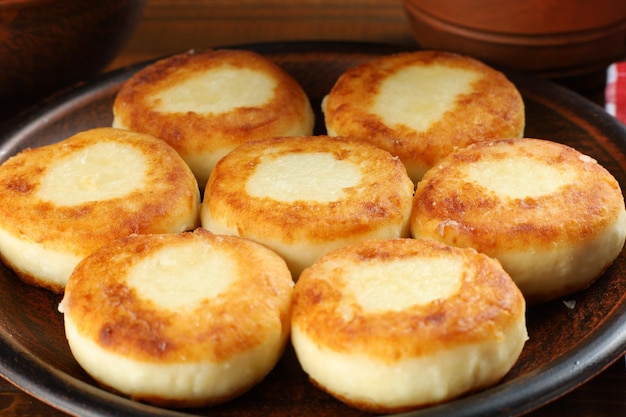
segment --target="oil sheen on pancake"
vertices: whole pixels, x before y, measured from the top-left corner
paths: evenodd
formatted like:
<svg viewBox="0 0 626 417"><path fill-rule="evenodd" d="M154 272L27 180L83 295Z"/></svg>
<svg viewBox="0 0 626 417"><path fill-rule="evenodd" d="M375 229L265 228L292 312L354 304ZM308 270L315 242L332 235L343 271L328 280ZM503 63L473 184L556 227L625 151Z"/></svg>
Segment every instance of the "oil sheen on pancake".
<svg viewBox="0 0 626 417"><path fill-rule="evenodd" d="M201 211L202 226L219 234L232 234L252 239L268 246L284 257L296 279L301 271L330 250L362 239L402 237L407 236L414 187L401 161L380 148L360 140L322 136L272 138L250 142L235 149L218 163L208 182Z"/></svg>
<svg viewBox="0 0 626 417"><path fill-rule="evenodd" d="M622 249L626 235L626 215L622 193L616 179L592 158L568 146L545 140L525 138L479 143L452 154L428 172L416 189L411 225L413 237L434 239L456 246L471 247L499 260L521 289L529 302L548 301L586 288L613 262Z"/></svg>
<svg viewBox="0 0 626 417"><path fill-rule="evenodd" d="M292 342L301 365L314 384L349 405L374 413L395 413L440 403L496 383L508 372L517 360L527 338L525 322L525 301L519 289L497 261L470 248L455 248L431 240L411 239L385 239L364 241L330 252L304 271L296 284L292 320Z"/></svg>
<svg viewBox="0 0 626 417"><path fill-rule="evenodd" d="M328 134L332 136L352 136L367 140L401 158L413 182L417 183L428 169L449 153L478 141L523 136L525 117L523 100L515 85L508 80L504 74L470 57L438 51L416 51L383 56L350 69L340 76L322 104Z"/></svg>
<svg viewBox="0 0 626 417"><path fill-rule="evenodd" d="M235 147L252 139L277 136L312 135L314 117L307 95L296 81L282 69L265 57L251 51L220 49L191 51L160 60L139 71L124 84L116 97L113 108L114 116L113 126L148 133L165 140L178 151L191 168L203 189L211 171L218 160Z"/></svg>
<svg viewBox="0 0 626 417"><path fill-rule="evenodd" d="M0 166L0 256L23 280L61 293L69 276L80 260L107 242L134 233L175 233L194 228L199 224L200 195L197 183L191 171L174 149L161 140L148 135L110 128L98 128L79 133L58 143L38 148L28 149L12 157Z"/></svg>
<svg viewBox="0 0 626 417"><path fill-rule="evenodd" d="M72 352L81 366L102 385L137 400L170 407L192 407L218 404L237 397L262 380L278 361L288 340L293 283L290 273L284 261L272 251L251 241L232 236L217 236L199 227L196 231L177 234L133 235L105 245L81 262L70 277L60 309L64 314L66 335Z"/></svg>

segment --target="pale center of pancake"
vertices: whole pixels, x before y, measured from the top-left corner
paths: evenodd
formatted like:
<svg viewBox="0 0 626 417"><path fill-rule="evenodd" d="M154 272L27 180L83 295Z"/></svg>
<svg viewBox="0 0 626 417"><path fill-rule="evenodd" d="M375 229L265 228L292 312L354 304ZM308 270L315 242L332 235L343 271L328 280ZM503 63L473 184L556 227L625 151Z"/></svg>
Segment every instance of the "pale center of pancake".
<svg viewBox="0 0 626 417"><path fill-rule="evenodd" d="M240 107L258 107L267 103L274 97L275 80L265 74L250 69L225 66L194 75L178 82L168 88L161 89L153 97L155 109L160 112L171 113L192 111L197 113L214 114L226 113Z"/></svg>
<svg viewBox="0 0 626 417"><path fill-rule="evenodd" d="M465 165L463 169L467 177L468 181L477 183L496 193L499 197L507 197L515 199L535 198L556 192L559 188L575 181L575 171L558 168L528 157L512 157L506 159L491 161L478 161Z"/></svg>
<svg viewBox="0 0 626 417"><path fill-rule="evenodd" d="M440 65L418 67L406 67L387 77L381 84L373 106L373 112L381 117L388 126L403 125L417 131L425 131L435 122L442 118L445 112L452 110L458 96L472 92L472 83L478 79L479 75L472 71L448 67Z"/></svg>
<svg viewBox="0 0 626 417"><path fill-rule="evenodd" d="M236 266L232 259L225 253L221 251L207 249L204 243L193 242L182 246L168 247L162 248L139 262L129 270L127 277L127 284L138 292L142 298L150 300L163 309L177 310L182 308L192 309L198 305L202 300L214 298L227 290L236 277Z"/></svg>
<svg viewBox="0 0 626 417"><path fill-rule="evenodd" d="M123 197L144 185L147 167L145 156L133 146L119 143L104 142L91 145L71 153L51 166L42 177L37 192L37 196L44 201L49 201L60 206L67 206L78 205L88 202L106 200Z"/></svg>
<svg viewBox="0 0 626 417"><path fill-rule="evenodd" d="M400 259L383 262L363 262L353 269L347 279L347 292L354 295L366 313L372 313L388 311L401 311L415 305L424 305L435 300L448 298L459 290L463 274L463 261L453 258L437 258L415 257L410 259Z"/></svg>
<svg viewBox="0 0 626 417"><path fill-rule="evenodd" d="M361 169L355 164L346 160L338 160L331 153L318 152L314 153L299 153L283 155L264 159L247 181L246 190L250 196L261 198L269 198L283 202L305 201L328 202L337 201L346 197L346 189L356 186L361 182Z"/></svg>

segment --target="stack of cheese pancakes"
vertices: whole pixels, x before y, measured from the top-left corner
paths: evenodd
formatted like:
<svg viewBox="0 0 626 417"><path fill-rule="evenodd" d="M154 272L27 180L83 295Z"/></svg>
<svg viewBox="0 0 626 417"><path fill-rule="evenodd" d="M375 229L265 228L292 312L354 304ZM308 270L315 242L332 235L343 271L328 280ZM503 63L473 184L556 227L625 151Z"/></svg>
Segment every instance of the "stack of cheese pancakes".
<svg viewBox="0 0 626 417"><path fill-rule="evenodd" d="M23 151L0 166L0 255L26 281L64 293L60 308L64 315L68 342L77 361L104 387L139 400L172 407L206 406L231 400L261 381L274 367L291 337L300 364L315 385L351 406L379 413L408 410L445 401L497 383L515 364L527 339L525 316L526 304L551 300L589 286L620 254L626 235L626 218L622 193L614 177L594 160L569 147L546 140L524 138L524 104L515 86L501 73L469 57L427 50L383 56L344 72L321 103L328 135L313 135L313 113L307 95L295 79L265 57L244 50L204 50L175 55L146 66L124 84L113 103L114 128L94 129L42 148Z"/></svg>

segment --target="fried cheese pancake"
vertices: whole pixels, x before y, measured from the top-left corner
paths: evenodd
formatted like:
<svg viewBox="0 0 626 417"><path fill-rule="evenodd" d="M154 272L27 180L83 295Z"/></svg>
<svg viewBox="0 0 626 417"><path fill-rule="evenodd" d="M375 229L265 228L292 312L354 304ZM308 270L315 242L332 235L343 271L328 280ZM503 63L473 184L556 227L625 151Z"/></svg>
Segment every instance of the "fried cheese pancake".
<svg viewBox="0 0 626 417"><path fill-rule="evenodd" d="M193 232L162 235L133 235L105 245L79 264L69 280L64 297L59 307L63 313L67 338L73 354L81 366L102 385L137 400L170 407L195 407L225 402L243 393L264 378L277 362L288 340L293 282L285 262L274 252L251 241L232 236L217 236L199 227Z"/></svg>
<svg viewBox="0 0 626 417"><path fill-rule="evenodd" d="M447 154L477 141L522 136L525 124L524 102L516 87L500 72L472 58L462 55L432 51L417 51L384 56L350 69L340 76L322 103L327 133L332 136L353 136L365 139L401 158L413 182L417 183L426 171Z"/></svg>
<svg viewBox="0 0 626 417"><path fill-rule="evenodd" d="M455 248L430 240L406 239L389 239L365 241L330 252L304 271L296 284L293 302L291 339L299 362L314 384L349 405L376 413L394 413L443 402L469 392L488 387L499 381L512 367L517 360L527 339L524 297L497 261L468 248Z"/></svg>
<svg viewBox="0 0 626 417"><path fill-rule="evenodd" d="M107 242L134 233L175 233L194 228L199 224L200 192L193 174L174 149L161 140L148 135L110 128L98 128L79 133L60 142L39 148L27 149L5 161L0 167L0 256L24 281L50 289L61 293L75 265L83 258Z"/></svg>
<svg viewBox="0 0 626 417"><path fill-rule="evenodd" d="M470 247L498 259L520 288L528 301L533 303L551 300L586 288L614 261L623 247L626 234L626 215L623 196L618 183L613 176L593 159L568 146L545 140L525 138L476 144L450 155L426 174L416 190L411 225L413 237L434 239L455 246Z"/></svg>
<svg viewBox="0 0 626 417"><path fill-rule="evenodd" d="M217 50L192 51L160 60L139 71L124 84L116 97L113 108L114 116L113 126L148 133L165 140L176 149L191 168L202 188L217 161L236 146L249 140L276 136L311 135L313 131L314 116L307 96L295 79L264 56L249 51L224 49Z"/></svg>
<svg viewBox="0 0 626 417"><path fill-rule="evenodd" d="M296 280L301 271L330 250L362 239L401 237L409 236L409 224L414 186L410 180L402 163L387 152L366 142L351 139L312 136L304 137L271 138L250 142L235 149L217 164L207 184L201 210L201 225L214 233L237 235L255 240L273 249L285 259Z"/></svg>

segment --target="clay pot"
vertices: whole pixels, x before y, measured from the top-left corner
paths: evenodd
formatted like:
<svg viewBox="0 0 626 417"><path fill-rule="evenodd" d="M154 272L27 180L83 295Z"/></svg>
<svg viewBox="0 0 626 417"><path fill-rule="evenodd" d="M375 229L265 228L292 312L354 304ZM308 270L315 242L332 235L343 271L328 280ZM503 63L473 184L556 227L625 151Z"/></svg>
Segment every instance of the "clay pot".
<svg viewBox="0 0 626 417"><path fill-rule="evenodd" d="M612 62L626 58L626 0L620 0L435 0L403 0L403 4L418 44L423 48L446 50L466 54L503 67L531 72L550 78L569 78L604 70Z"/></svg>
<svg viewBox="0 0 626 417"><path fill-rule="evenodd" d="M0 5L0 118L4 118L58 90L93 76L102 70L113 60L135 29L140 19L145 0L1 0Z"/></svg>

